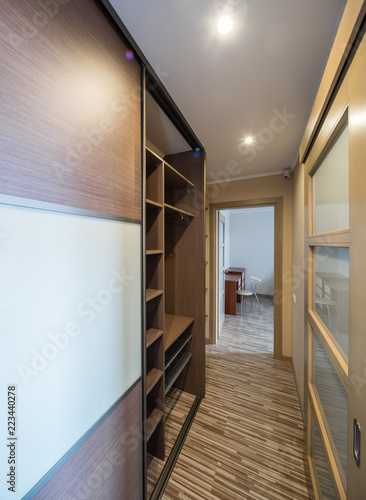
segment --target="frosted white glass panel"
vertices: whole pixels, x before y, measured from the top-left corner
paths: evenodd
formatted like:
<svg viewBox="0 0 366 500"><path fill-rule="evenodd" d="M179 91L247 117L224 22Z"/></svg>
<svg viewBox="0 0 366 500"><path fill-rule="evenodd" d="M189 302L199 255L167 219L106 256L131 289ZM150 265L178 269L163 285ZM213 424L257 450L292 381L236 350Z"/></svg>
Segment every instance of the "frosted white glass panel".
<svg viewBox="0 0 366 500"><path fill-rule="evenodd" d="M219 267L221 270L224 266L224 247L220 246L219 251Z"/></svg>
<svg viewBox="0 0 366 500"><path fill-rule="evenodd" d="M316 247L314 251L315 262L314 289L313 295L314 299L313 308L337 341L344 353L348 356L349 348L349 248L321 247Z"/></svg>
<svg viewBox="0 0 366 500"><path fill-rule="evenodd" d="M321 233L349 228L349 137L348 124L346 124L337 137L313 177L313 233Z"/></svg>
<svg viewBox="0 0 366 500"><path fill-rule="evenodd" d="M326 353L317 337L315 337L315 384L324 412L344 473L347 478L347 425L348 397L346 392Z"/></svg>
<svg viewBox="0 0 366 500"><path fill-rule="evenodd" d="M141 325L140 226L135 224L0 205L0 314L1 336L0 345L1 359L0 368L2 395L0 407L1 459L2 469L0 489L2 500L22 498L49 470L131 386L141 375ZM7 413L5 406L6 389L8 385L16 385L17 399L17 437L16 452L17 494L7 493L5 469L7 463L6 434Z"/></svg>

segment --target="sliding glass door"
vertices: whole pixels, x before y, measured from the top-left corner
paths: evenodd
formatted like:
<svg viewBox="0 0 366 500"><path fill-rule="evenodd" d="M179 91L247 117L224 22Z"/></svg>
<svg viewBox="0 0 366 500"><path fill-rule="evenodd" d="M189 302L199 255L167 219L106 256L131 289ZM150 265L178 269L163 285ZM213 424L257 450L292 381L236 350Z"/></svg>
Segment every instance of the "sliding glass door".
<svg viewBox="0 0 366 500"><path fill-rule="evenodd" d="M365 195L366 177L364 171L366 119L365 108L366 98L359 82L360 69L365 74L366 60L364 53L357 55L341 86L310 153L306 164L308 176L308 312L308 450L310 467L316 498L325 499L363 499L366 489L366 456L362 456L361 428L366 429L366 307L365 281L366 219L366 199ZM364 111L360 113L360 102Z"/></svg>

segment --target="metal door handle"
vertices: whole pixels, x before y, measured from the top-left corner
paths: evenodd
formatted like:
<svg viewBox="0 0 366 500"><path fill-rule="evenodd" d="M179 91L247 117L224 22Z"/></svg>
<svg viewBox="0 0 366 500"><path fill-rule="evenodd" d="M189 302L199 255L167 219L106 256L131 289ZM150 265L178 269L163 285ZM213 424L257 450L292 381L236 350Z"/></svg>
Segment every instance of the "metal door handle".
<svg viewBox="0 0 366 500"><path fill-rule="evenodd" d="M354 419L354 423L353 442L353 453L355 461L357 466L360 467L360 459L361 439L361 429L360 425L357 420L358 419Z"/></svg>

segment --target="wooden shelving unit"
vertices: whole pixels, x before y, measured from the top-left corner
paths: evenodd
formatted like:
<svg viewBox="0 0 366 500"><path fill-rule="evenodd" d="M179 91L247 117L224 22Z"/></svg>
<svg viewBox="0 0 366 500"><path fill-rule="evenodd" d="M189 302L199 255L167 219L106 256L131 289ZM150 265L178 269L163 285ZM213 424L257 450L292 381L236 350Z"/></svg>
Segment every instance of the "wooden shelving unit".
<svg viewBox="0 0 366 500"><path fill-rule="evenodd" d="M171 156L163 159L148 147L146 153L146 335L146 359L147 415L146 430L148 454L164 460L165 453L164 420L165 398L173 386L201 397L204 395L204 351L205 347L204 332L204 291L205 285L203 264L205 256L204 251L205 234L204 221L204 207L197 207L194 199L195 189L204 192L204 163L202 158L196 158L191 152Z"/></svg>
<svg viewBox="0 0 366 500"><path fill-rule="evenodd" d="M146 429L147 448L150 455L155 456L163 460L165 456L165 448L164 443L165 437L164 418L165 396L164 335L164 204L163 181L163 162L147 148L146 153L146 177L145 181L146 191L146 235L145 239L146 249L146 376L146 404L147 412Z"/></svg>

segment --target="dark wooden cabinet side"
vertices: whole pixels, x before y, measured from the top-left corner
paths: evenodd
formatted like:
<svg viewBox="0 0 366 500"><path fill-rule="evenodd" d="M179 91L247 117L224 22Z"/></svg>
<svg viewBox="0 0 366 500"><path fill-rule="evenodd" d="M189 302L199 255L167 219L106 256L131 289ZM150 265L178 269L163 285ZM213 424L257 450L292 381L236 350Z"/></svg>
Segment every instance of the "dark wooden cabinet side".
<svg viewBox="0 0 366 500"><path fill-rule="evenodd" d="M205 223L205 207L204 203L205 185L205 157L203 152L197 154L192 151L165 156L164 160L194 184L193 188L176 194L176 206L195 215L193 219L174 222L166 222L165 241L165 290L166 312L173 314L194 318L191 331L192 337L189 347L192 357L177 381L176 386L197 396L204 397L205 391Z"/></svg>

